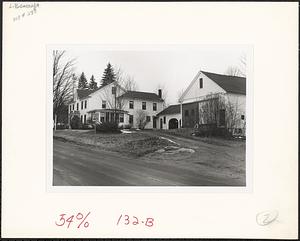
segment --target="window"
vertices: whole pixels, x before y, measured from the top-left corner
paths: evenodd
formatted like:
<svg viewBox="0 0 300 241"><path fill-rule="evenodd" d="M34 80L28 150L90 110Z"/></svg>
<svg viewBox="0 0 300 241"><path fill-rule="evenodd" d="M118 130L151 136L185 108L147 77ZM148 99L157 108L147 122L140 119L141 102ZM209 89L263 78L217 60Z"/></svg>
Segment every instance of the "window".
<svg viewBox="0 0 300 241"><path fill-rule="evenodd" d="M149 122L151 121L151 116L146 116L146 121Z"/></svg>
<svg viewBox="0 0 300 241"><path fill-rule="evenodd" d="M132 124L133 124L133 115L129 115L129 123Z"/></svg>
<svg viewBox="0 0 300 241"><path fill-rule="evenodd" d="M142 110L146 110L146 102L142 102Z"/></svg>
<svg viewBox="0 0 300 241"><path fill-rule="evenodd" d="M79 108L79 103L78 102L76 107L78 112Z"/></svg>
<svg viewBox="0 0 300 241"><path fill-rule="evenodd" d="M163 123L166 124L166 116L164 116L163 119Z"/></svg>
<svg viewBox="0 0 300 241"><path fill-rule="evenodd" d="M191 111L191 115L194 116L195 114L195 112L193 108Z"/></svg>
<svg viewBox="0 0 300 241"><path fill-rule="evenodd" d="M105 119L105 113L101 112L103 113L100 113L100 122L103 123Z"/></svg>
<svg viewBox="0 0 300 241"><path fill-rule="evenodd" d="M106 109L106 100L102 100L102 108L105 109Z"/></svg>
<svg viewBox="0 0 300 241"><path fill-rule="evenodd" d="M245 116L243 115L241 115L241 119L244 120L245 118Z"/></svg>
<svg viewBox="0 0 300 241"><path fill-rule="evenodd" d="M157 111L157 103L153 103L153 111Z"/></svg>
<svg viewBox="0 0 300 241"><path fill-rule="evenodd" d="M69 109L71 113L72 110L72 106L70 104L70 108Z"/></svg>
<svg viewBox="0 0 300 241"><path fill-rule="evenodd" d="M84 115L84 123L86 123L86 115Z"/></svg>
<svg viewBox="0 0 300 241"><path fill-rule="evenodd" d="M112 94L114 94L115 96L116 92L116 87L112 87Z"/></svg>
<svg viewBox="0 0 300 241"><path fill-rule="evenodd" d="M199 80L199 84L200 88L203 88L203 78L200 78Z"/></svg>
<svg viewBox="0 0 300 241"><path fill-rule="evenodd" d="M72 108L74 111L74 105L73 103L73 108Z"/></svg>
<svg viewBox="0 0 300 241"><path fill-rule="evenodd" d="M81 114L80 120L81 118L81 124L83 121L83 116Z"/></svg>
<svg viewBox="0 0 300 241"><path fill-rule="evenodd" d="M134 101L129 101L129 109L134 109Z"/></svg>
<svg viewBox="0 0 300 241"><path fill-rule="evenodd" d="M81 101L81 109L83 109L83 101Z"/></svg>
<svg viewBox="0 0 300 241"><path fill-rule="evenodd" d="M120 123L123 123L124 121L124 114L122 113L120 113L119 120Z"/></svg>
<svg viewBox="0 0 300 241"><path fill-rule="evenodd" d="M187 110L185 110L185 115L186 117L189 116L189 111Z"/></svg>
<svg viewBox="0 0 300 241"><path fill-rule="evenodd" d="M85 100L85 110L87 107L87 100Z"/></svg>

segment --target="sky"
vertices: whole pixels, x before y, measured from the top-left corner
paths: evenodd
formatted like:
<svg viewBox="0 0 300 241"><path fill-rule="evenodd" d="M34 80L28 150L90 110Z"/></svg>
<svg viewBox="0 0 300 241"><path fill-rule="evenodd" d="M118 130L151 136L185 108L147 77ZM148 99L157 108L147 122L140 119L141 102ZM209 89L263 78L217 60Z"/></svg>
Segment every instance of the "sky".
<svg viewBox="0 0 300 241"><path fill-rule="evenodd" d="M180 91L185 90L198 72L200 70L217 73L224 74L229 66L239 66L241 56L245 53L245 49L239 46L235 48L231 46L226 48L219 48L203 50L184 49L176 50L168 50L164 51L160 50L117 51L99 50L67 50L66 54L67 58L76 58L76 75L78 76L83 72L88 80L88 82L93 74L99 87L100 80L109 61L115 69L121 68L124 73L133 77L138 87L138 91L151 92L156 92L159 86L163 86L163 91L167 92L166 96L168 105L177 103L178 95Z"/></svg>

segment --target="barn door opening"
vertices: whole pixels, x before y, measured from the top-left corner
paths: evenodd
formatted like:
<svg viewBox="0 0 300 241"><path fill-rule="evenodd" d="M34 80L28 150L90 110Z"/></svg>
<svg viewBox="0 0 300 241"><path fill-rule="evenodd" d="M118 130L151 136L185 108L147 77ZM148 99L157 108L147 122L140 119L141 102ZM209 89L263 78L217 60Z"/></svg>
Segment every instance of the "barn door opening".
<svg viewBox="0 0 300 241"><path fill-rule="evenodd" d="M178 120L175 118L173 118L169 120L169 129L177 129L178 127Z"/></svg>

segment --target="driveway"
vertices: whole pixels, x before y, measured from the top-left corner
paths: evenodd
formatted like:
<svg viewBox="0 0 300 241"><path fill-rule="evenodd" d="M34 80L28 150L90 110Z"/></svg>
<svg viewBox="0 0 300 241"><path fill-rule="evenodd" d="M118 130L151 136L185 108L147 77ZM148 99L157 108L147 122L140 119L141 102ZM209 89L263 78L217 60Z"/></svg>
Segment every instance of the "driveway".
<svg viewBox="0 0 300 241"><path fill-rule="evenodd" d="M158 156L163 157L166 153L155 153L139 158L129 157L116 152L112 152L90 147L54 139L53 142L53 185L56 186L145 186L186 186L244 186L244 181L238 178L228 178L228 176L214 174L217 172L209 172L207 167L193 162L186 168L187 159L178 164L178 157L176 160L168 159L159 160ZM199 168L194 168L195 165Z"/></svg>

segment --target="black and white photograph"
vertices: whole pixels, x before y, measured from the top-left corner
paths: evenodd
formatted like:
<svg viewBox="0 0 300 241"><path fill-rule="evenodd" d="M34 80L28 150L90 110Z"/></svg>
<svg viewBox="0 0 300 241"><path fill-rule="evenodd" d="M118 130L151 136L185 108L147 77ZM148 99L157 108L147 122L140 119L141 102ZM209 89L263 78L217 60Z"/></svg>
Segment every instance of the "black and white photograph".
<svg viewBox="0 0 300 241"><path fill-rule="evenodd" d="M52 49L50 54L53 72L53 156L53 186L232 186L246 186L246 115L247 47L232 47L216 50L197 50L187 49L175 50L116 50Z"/></svg>
<svg viewBox="0 0 300 241"><path fill-rule="evenodd" d="M5 1L3 5L2 85L1 238L6 239L155 239L191 239L195 240L248 239L288 240L298 238L298 209L299 159L298 145L299 113L298 109L299 89L299 4L295 2L243 2L151 1L147 2L131 1L80 1L12 2Z"/></svg>

